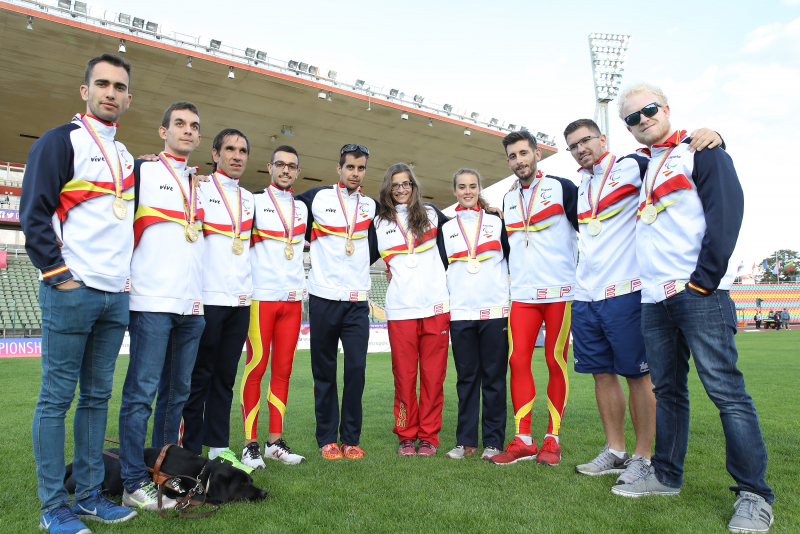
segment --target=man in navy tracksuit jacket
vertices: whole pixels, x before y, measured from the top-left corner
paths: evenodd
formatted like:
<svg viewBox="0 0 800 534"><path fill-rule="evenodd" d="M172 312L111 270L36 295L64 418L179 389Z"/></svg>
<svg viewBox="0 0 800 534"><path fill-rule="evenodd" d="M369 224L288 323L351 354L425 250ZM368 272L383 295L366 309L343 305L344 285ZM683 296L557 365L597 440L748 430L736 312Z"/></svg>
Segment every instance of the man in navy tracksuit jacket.
<svg viewBox="0 0 800 534"><path fill-rule="evenodd" d="M42 311L42 383L32 423L32 439L42 516L39 527L53 533L89 533L81 518L113 523L135 518L137 513L115 505L101 495L105 471L102 454L115 364L128 322L130 265L134 242L133 225L134 184L133 159L122 144L114 140L118 119L129 106L130 63L115 55L105 54L88 61L80 96L87 102L86 113L76 115L71 122L47 132L32 146L22 187L20 214L29 258L40 271L39 303ZM64 483L65 417L79 386L79 396L73 425L75 501L71 509Z"/></svg>
<svg viewBox="0 0 800 534"><path fill-rule="evenodd" d="M369 152L365 146L350 144L341 148L338 168L339 183L332 186L314 188L298 196L297 200L305 203L309 212L306 237L310 243L311 267L308 278L311 359L315 393L316 435L323 457L328 459L361 458L364 453L359 446L362 421L362 400L369 335L369 292L371 285L369 266L380 258L373 220L377 212L377 202L361 193L360 186L366 171ZM344 385L340 420L337 392L337 352L340 339L344 349ZM341 440L341 448L337 443L337 433Z"/></svg>
<svg viewBox="0 0 800 534"><path fill-rule="evenodd" d="M647 146L650 161L641 191L636 228L636 249L642 284L642 329L656 397L656 439L650 474L631 483L613 487L612 493L633 497L652 494L677 495L683 482L684 461L688 445L689 417L688 375L690 353L707 394L718 408L726 440L726 468L737 484L730 489L737 493L736 512L728 527L733 532L766 532L774 520L772 512L774 493L766 482L767 454L753 400L745 389L743 376L736 364L738 355L734 339L737 324L734 304L728 293L735 273L728 267L743 218L744 195L729 153L717 148L696 152L689 151L690 138L682 131L674 131L669 123L670 110L662 90L646 83L627 89L620 98L620 114L637 141Z"/></svg>

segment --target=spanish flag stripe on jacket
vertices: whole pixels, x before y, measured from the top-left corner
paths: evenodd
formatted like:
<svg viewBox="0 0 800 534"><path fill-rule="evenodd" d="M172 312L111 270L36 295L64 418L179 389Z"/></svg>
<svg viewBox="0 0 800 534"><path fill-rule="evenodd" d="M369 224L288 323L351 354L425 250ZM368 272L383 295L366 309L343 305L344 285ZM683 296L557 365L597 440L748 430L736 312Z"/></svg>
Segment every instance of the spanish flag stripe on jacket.
<svg viewBox="0 0 800 534"><path fill-rule="evenodd" d="M86 180L74 179L69 181L61 191L59 198L59 203L56 210L59 220L63 221L66 219L67 211L77 204L86 200L106 194L110 194L114 195L115 191L113 182L94 182ZM133 171L124 181L123 191L128 189L134 185L135 181ZM132 200L135 194L132 192L123 192L122 197L126 200Z"/></svg>
<svg viewBox="0 0 800 534"><path fill-rule="evenodd" d="M666 195L677 190L684 189L691 189L692 187L687 178L682 174L673 177L665 181L654 190L652 196L653 197L652 201L654 205L657 200ZM646 203L645 201L640 204L639 210L643 209Z"/></svg>
<svg viewBox="0 0 800 534"><path fill-rule="evenodd" d="M600 200L597 212L599 214L608 207L624 198L633 195L639 195L639 190L633 184L626 184L611 193ZM578 215L579 222L581 220L590 218L592 209L590 209Z"/></svg>
<svg viewBox="0 0 800 534"><path fill-rule="evenodd" d="M499 240L494 240L489 242L479 245L476 250L476 255L489 250L497 250L502 252L501 244ZM468 257L469 251L467 250L461 252L457 252L448 257L451 261L455 259L464 258Z"/></svg>

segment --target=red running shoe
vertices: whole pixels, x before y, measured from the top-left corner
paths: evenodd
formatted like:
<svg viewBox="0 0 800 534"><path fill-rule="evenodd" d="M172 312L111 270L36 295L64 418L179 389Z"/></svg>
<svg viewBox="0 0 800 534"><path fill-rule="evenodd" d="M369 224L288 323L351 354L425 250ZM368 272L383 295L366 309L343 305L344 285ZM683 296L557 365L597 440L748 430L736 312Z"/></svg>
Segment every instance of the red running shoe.
<svg viewBox="0 0 800 534"><path fill-rule="evenodd" d="M398 454L401 456L412 456L416 455L415 444L415 440L408 438L410 439L405 439L400 442L398 450Z"/></svg>
<svg viewBox="0 0 800 534"><path fill-rule="evenodd" d="M507 465L515 463L522 460L536 460L537 456L537 447L534 439L531 446L526 445L518 436L506 446L505 451L492 457L489 461L499 465Z"/></svg>
<svg viewBox="0 0 800 534"><path fill-rule="evenodd" d="M419 449L417 454L420 456L424 456L427 457L436 455L437 449L433 444L426 440L421 440L420 443Z"/></svg>
<svg viewBox="0 0 800 534"><path fill-rule="evenodd" d="M545 439L538 455L538 463L541 465L555 466L559 464L561 456L561 449L559 443L551 436L545 437Z"/></svg>

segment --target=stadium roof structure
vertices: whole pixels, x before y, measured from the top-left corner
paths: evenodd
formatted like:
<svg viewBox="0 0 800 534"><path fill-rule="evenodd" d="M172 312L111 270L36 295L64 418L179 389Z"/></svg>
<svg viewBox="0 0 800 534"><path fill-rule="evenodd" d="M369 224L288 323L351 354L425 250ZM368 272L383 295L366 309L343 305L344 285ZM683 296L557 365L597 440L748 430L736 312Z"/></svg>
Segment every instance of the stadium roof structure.
<svg viewBox="0 0 800 534"><path fill-rule="evenodd" d="M200 108L204 139L189 163L209 173L212 136L225 127L236 127L245 133L251 142L251 156L241 184L251 190L260 190L268 183L267 166L272 151L280 144L291 144L301 153L301 173L294 190L299 193L315 186L334 183L339 150L345 143L358 143L370 148L370 169L364 182L364 193L376 197L385 169L399 160L413 165L429 201L442 207L452 204L451 175L460 167L477 168L490 184L509 175L500 140L511 130L519 127L451 106L432 104L420 95L407 96L397 91L373 87L359 79L350 84L336 73L297 61L280 61L255 48L234 49L212 39L204 39L166 31L163 26L135 16L102 10L77 0L0 0L0 116L4 117L0 137L0 160L24 163L34 139L86 109L78 91L86 61L93 56L125 50L124 57L133 63L131 91L134 97L131 107L121 119L118 138L134 156L160 151L164 146L156 133L164 110L174 101L189 100ZM536 133L544 158L556 153L554 137Z"/></svg>

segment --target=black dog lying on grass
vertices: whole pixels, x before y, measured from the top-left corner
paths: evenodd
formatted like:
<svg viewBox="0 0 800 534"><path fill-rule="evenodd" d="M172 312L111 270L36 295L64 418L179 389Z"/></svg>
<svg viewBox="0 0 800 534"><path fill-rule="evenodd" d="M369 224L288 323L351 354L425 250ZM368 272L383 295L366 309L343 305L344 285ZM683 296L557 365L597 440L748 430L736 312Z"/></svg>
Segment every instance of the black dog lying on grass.
<svg viewBox="0 0 800 534"><path fill-rule="evenodd" d="M266 498L268 492L255 486L250 475L229 465L218 463L196 455L180 447L170 447L161 466L161 471L173 476L182 475L197 478L207 489L206 503L219 505L239 501L260 501ZM119 459L103 454L105 469L105 475L102 487L108 495L121 496L124 490ZM161 450L160 448L144 448L145 463L149 468L153 468ZM66 472L64 484L69 493L74 493L77 483L72 477L73 465L69 464L66 468ZM118 457L119 449L106 449L110 453ZM169 496L175 496L168 491Z"/></svg>

